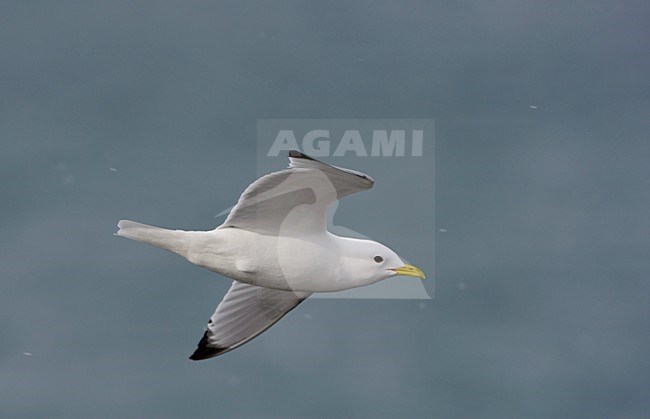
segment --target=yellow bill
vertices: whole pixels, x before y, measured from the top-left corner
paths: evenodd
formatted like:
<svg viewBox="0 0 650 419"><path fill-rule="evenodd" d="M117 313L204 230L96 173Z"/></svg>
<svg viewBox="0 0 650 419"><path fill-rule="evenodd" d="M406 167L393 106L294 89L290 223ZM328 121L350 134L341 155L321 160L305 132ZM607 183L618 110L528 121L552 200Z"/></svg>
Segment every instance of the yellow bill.
<svg viewBox="0 0 650 419"><path fill-rule="evenodd" d="M412 265L406 264L403 267L395 269L392 269L398 274L396 275L400 275L416 277L423 279L425 279L425 275L423 271L420 269Z"/></svg>

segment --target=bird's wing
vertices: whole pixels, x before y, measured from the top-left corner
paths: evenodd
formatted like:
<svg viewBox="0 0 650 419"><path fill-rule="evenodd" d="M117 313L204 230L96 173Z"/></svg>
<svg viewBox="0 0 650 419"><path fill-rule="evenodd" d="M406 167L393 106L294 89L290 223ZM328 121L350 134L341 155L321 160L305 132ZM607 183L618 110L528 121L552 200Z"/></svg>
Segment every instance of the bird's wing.
<svg viewBox="0 0 650 419"><path fill-rule="evenodd" d="M311 294L306 292L295 292L275 290L246 284L233 281L231 288L220 303L208 322L207 328L194 353L189 358L193 360L200 360L214 357L236 348L256 337L274 324Z"/></svg>
<svg viewBox="0 0 650 419"><path fill-rule="evenodd" d="M362 173L328 165L297 151L290 151L289 156L290 164L288 169L272 173L259 178L246 189L224 223L217 228L239 228L263 234L279 236L325 231L327 208L337 200L353 193L371 188L374 183L373 179Z"/></svg>

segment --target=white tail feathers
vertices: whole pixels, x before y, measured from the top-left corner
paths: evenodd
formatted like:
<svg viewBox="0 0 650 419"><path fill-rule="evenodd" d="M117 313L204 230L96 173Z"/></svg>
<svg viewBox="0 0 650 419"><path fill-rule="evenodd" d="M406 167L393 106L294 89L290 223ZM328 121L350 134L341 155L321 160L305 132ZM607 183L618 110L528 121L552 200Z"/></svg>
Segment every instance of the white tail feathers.
<svg viewBox="0 0 650 419"><path fill-rule="evenodd" d="M129 220L120 220L118 223L118 228L122 229L135 228L156 229L162 229L162 228L149 225L136 222Z"/></svg>
<svg viewBox="0 0 650 419"><path fill-rule="evenodd" d="M187 232L180 230L170 230L135 222L128 220L119 220L118 225L119 230L114 234L134 240L143 242L171 251L180 255L186 257L189 249L187 237Z"/></svg>

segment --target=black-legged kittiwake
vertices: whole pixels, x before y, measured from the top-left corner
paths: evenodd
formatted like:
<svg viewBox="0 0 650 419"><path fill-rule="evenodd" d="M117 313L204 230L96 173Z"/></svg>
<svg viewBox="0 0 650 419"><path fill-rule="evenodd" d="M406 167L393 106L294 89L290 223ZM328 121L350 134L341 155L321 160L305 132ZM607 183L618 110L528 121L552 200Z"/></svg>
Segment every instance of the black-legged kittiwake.
<svg viewBox="0 0 650 419"><path fill-rule="evenodd" d="M169 230L125 220L119 221L117 235L143 242L177 253L196 265L233 279L231 287L208 322L207 329L190 359L197 360L211 358L237 348L266 330L313 293L318 292L334 292L372 284L395 275L403 275L424 278L422 270L403 262L397 254L387 247L375 241L336 236L328 232L326 227L327 209L338 200L348 195L372 188L374 180L363 173L328 165L297 151L290 151L289 156L290 163L287 169L265 175L254 182L245 190L223 224L211 231L193 231Z"/></svg>

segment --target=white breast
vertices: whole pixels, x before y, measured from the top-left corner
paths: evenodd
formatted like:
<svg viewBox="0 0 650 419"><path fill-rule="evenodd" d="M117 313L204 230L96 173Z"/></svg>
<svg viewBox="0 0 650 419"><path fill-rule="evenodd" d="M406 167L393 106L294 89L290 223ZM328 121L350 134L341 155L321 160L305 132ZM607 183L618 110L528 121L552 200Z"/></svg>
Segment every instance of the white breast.
<svg viewBox="0 0 650 419"><path fill-rule="evenodd" d="M210 231L204 243L197 245L188 259L198 265L244 283L289 291L310 291L325 292L339 290L339 253L336 241L337 237L326 233L300 237L264 235L237 228L227 228Z"/></svg>

